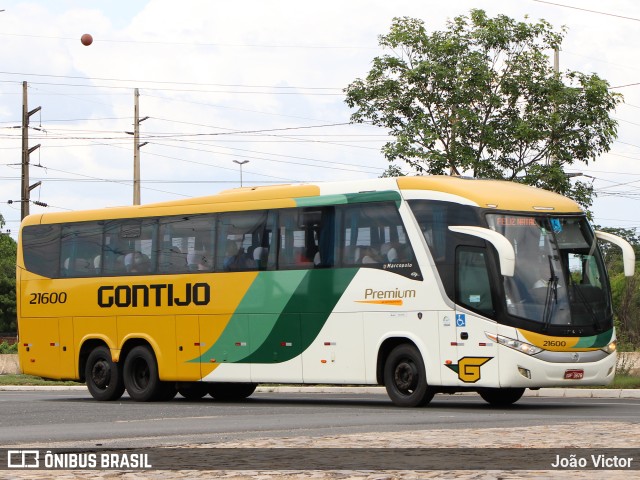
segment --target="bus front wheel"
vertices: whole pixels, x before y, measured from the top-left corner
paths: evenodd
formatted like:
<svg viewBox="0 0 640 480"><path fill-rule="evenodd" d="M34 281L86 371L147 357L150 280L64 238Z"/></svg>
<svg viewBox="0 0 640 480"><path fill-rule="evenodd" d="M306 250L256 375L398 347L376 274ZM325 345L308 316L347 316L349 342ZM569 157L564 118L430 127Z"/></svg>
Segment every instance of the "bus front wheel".
<svg viewBox="0 0 640 480"><path fill-rule="evenodd" d="M519 400L524 393L525 389L523 388L486 388L478 391L482 399L491 405L494 406L502 407L511 405Z"/></svg>
<svg viewBox="0 0 640 480"><path fill-rule="evenodd" d="M123 373L125 386L129 395L133 400L142 402L156 400L162 395L164 384L159 379L157 363L155 356L151 349L145 346L135 346L128 354L125 359Z"/></svg>
<svg viewBox="0 0 640 480"><path fill-rule="evenodd" d="M93 349L88 356L85 368L85 376L87 387L90 393L96 400L103 401L111 401L119 399L124 392L125 388L122 378L121 372L118 365L112 361L110 350L104 346L100 346Z"/></svg>
<svg viewBox="0 0 640 480"><path fill-rule="evenodd" d="M387 392L393 403L401 407L417 407L427 405L432 399L435 392L428 387L423 359L419 351L414 345L402 344L394 348L387 358L384 367L384 381Z"/></svg>

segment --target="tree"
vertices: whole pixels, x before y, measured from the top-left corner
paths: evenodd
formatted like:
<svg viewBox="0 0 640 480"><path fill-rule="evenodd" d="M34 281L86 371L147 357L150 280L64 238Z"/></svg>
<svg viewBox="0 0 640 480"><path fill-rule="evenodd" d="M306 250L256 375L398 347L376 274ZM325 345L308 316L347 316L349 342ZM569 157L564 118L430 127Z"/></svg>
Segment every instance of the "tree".
<svg viewBox="0 0 640 480"><path fill-rule="evenodd" d="M16 284L16 260L17 244L9 235L0 233L0 332L17 332ZM0 230L4 225L4 219L0 213Z"/></svg>
<svg viewBox="0 0 640 480"><path fill-rule="evenodd" d="M369 122L386 128L395 139L385 144L382 150L389 161L405 161L417 173L440 174L470 172L476 177L513 180L569 195L586 208L591 205L593 190L590 184L578 181L571 182L563 167L577 163L587 163L608 150L616 135L617 122L608 115L621 100L621 95L608 91L608 83L594 74L588 75L574 71L554 72L546 52L560 47L565 30L556 33L544 19L536 23L518 22L504 15L489 18L483 10L473 9L468 16L459 16L448 22L446 30L428 33L422 20L405 17L394 19L389 33L379 38L380 45L393 53L374 58L373 65L366 78L353 81L345 90L347 105L356 109L351 118L354 123Z"/></svg>
<svg viewBox="0 0 640 480"><path fill-rule="evenodd" d="M640 269L636 264L636 271L633 277L625 277L623 270L622 254L620 249L603 241L600 245L610 279L614 314L618 331L618 338L622 348L632 350L640 348ZM622 237L633 246L637 259L640 259L640 238L635 229L615 228L606 228L599 228L606 232Z"/></svg>
<svg viewBox="0 0 640 480"><path fill-rule="evenodd" d="M623 261L621 249L607 242L599 242L600 250L602 251L605 264L610 276L614 276L623 272ZM634 249L636 258L640 260L640 238L635 229L604 227L595 225L594 228L620 237L630 243Z"/></svg>

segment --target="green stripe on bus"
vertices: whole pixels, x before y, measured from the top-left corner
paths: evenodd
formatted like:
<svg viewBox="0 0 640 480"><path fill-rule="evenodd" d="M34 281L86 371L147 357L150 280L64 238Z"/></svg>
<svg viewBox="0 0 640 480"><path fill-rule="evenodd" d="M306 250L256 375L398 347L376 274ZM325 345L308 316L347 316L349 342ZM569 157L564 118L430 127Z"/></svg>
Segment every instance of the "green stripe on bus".
<svg viewBox="0 0 640 480"><path fill-rule="evenodd" d="M245 363L279 363L295 357L307 348L315 338L358 270L352 269L303 270L271 272L261 272L249 288L218 340L202 355L190 362Z"/></svg>
<svg viewBox="0 0 640 480"><path fill-rule="evenodd" d="M309 347L316 338L358 270L358 268L350 269L309 270L290 300L266 339L251 355L241 361L244 363L280 363L296 357Z"/></svg>
<svg viewBox="0 0 640 480"><path fill-rule="evenodd" d="M607 331L598 335L580 338L574 347L575 348L600 348L606 346L611 340L613 336L613 328Z"/></svg>
<svg viewBox="0 0 640 480"><path fill-rule="evenodd" d="M370 192L365 192L346 194L323 195L314 197L303 197L295 198L296 206L300 207L304 207L347 204L356 203L392 201L399 205L401 199L399 192L393 191L372 191Z"/></svg>

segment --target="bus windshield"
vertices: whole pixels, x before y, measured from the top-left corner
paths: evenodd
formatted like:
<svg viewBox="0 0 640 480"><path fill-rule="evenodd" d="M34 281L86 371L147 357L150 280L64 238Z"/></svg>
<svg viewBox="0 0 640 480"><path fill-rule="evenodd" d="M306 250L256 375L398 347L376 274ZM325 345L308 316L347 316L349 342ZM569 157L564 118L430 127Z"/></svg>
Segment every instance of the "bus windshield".
<svg viewBox="0 0 640 480"><path fill-rule="evenodd" d="M513 277L504 277L504 284L506 307L509 314L542 324L542 330L562 326L591 327L599 332L612 327L610 298L604 265L596 243L596 239L584 217L564 217L530 216L508 214L487 214L487 220L490 228L502 234L512 243L516 256L515 272Z"/></svg>

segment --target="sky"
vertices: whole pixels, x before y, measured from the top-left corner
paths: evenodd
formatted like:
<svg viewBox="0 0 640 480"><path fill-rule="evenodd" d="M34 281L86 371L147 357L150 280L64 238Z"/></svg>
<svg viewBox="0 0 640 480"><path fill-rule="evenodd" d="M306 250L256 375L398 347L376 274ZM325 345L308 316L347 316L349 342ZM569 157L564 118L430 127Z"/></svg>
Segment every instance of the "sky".
<svg viewBox="0 0 640 480"><path fill-rule="evenodd" d="M240 186L241 174L243 186L378 178L389 164L379 150L389 138L383 128L351 123L343 89L354 80L366 76L374 57L385 53L378 45L378 36L387 33L394 17L408 16L423 19L429 32L446 28L446 21L480 7L491 16L505 14L517 20L547 20L557 29L568 27L560 56L560 71L573 70L600 75L625 99L612 115L619 122L618 135L609 152L588 165L574 165L566 170L582 174L582 181L591 181L598 195L593 204L594 223L605 227L640 228L640 66L637 61L640 46L640 3L635 0L596 1L592 0L453 0L445 3L428 0L328 0L318 3L295 0L181 0L46 0L40 1L0 0L0 73L0 212L6 220L5 229L16 239L20 221L22 82L27 82L28 109L42 108L30 117L29 146L41 145L30 156L30 183L41 182L30 197L49 206L30 205L31 213L110 207L133 204L133 153L134 101L134 90L139 91L140 131L141 189L142 204L210 194ZM94 43L85 47L79 40L84 33L92 34Z"/></svg>

